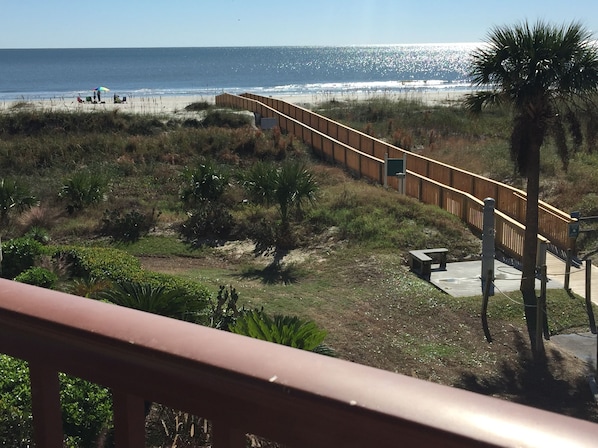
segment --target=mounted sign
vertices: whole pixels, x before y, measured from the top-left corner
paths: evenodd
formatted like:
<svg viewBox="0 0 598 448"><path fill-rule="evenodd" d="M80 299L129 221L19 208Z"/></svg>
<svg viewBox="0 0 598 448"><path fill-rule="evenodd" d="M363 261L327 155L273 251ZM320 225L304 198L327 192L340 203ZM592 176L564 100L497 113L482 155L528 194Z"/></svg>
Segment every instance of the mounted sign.
<svg viewBox="0 0 598 448"><path fill-rule="evenodd" d="M405 175L404 159L387 159L386 164L386 176L396 176L401 174Z"/></svg>
<svg viewBox="0 0 598 448"><path fill-rule="evenodd" d="M404 194L405 192L404 184L405 180L406 168L406 155L401 159L395 159L397 158L389 159L387 154L385 154L384 186L387 187L388 185L388 176L396 176L399 180L398 187L398 191Z"/></svg>

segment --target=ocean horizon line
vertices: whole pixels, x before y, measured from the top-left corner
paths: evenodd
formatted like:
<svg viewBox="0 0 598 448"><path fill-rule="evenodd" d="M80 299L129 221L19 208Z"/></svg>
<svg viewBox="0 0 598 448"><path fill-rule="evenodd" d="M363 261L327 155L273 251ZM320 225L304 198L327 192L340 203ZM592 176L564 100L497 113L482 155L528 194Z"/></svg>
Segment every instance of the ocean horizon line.
<svg viewBox="0 0 598 448"><path fill-rule="evenodd" d="M399 43L377 44L340 44L282 45L225 45L219 46L215 45L197 46L143 46L103 47L12 47L6 48L0 47L0 51L25 51L30 50L34 51L53 50L136 50L141 49L145 50L158 49L211 49L262 48L366 48L389 47L404 47L415 46L424 47L428 46L432 47L437 46L474 46L483 44L483 42L427 42L422 43Z"/></svg>

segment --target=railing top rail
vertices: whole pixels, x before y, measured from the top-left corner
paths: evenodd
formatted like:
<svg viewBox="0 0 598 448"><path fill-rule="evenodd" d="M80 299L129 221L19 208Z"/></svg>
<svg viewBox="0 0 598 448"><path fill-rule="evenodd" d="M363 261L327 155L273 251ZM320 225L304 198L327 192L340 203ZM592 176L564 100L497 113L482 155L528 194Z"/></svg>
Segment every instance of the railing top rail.
<svg viewBox="0 0 598 448"><path fill-rule="evenodd" d="M450 191L468 198L472 202L476 203L482 207L484 206L484 201L481 200L466 192L454 188L428 178L412 171L406 169L406 173L410 175L435 185L445 190ZM499 210L495 210L495 215L499 217L504 221L514 226L523 230L525 226L507 215ZM538 234L538 241L545 243L549 243L550 242L547 238L543 236Z"/></svg>
<svg viewBox="0 0 598 448"><path fill-rule="evenodd" d="M0 352L43 364L151 400L192 412L205 412L204 417L226 419L232 426L291 444L300 442L323 447L341 439L345 446L356 446L370 440L372 446L395 446L397 439L408 445L418 442L421 447L433 442L448 446L593 446L598 435L598 425L583 421L360 365L113 305L0 279Z"/></svg>
<svg viewBox="0 0 598 448"><path fill-rule="evenodd" d="M345 143L339 141L322 132L319 131L308 126L304 123L292 117L286 116L288 120L298 124L305 127L308 127L312 133L323 137L329 140L334 142L338 145L348 149L362 157L367 158L373 161L380 163L384 163L384 160L376 157L372 155L361 151ZM248 101L261 104L261 106L277 114L282 114L281 112L261 102L250 97L240 96L238 97L242 98L246 101ZM235 95L227 94L234 97Z"/></svg>

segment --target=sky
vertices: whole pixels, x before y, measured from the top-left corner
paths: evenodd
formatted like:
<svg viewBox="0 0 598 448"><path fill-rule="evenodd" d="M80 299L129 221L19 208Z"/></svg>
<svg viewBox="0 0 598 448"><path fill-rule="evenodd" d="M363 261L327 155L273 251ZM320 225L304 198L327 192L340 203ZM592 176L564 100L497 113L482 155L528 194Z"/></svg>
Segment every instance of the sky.
<svg viewBox="0 0 598 448"><path fill-rule="evenodd" d="M28 0L0 0L0 48L104 48L127 47L178 47L358 45L475 42L482 42L493 27L518 23L524 20L534 22L540 19L551 23L560 24L578 21L598 37L598 17L594 0L507 0L495 1L473 0L336 0L269 1L259 0Z"/></svg>

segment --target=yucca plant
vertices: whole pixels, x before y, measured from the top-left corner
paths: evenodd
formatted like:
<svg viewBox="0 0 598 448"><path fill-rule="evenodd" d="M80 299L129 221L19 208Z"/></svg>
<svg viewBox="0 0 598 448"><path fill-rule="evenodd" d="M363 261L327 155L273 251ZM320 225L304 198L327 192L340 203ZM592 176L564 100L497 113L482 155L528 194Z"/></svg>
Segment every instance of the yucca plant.
<svg viewBox="0 0 598 448"><path fill-rule="evenodd" d="M323 344L323 342L327 334L325 330L320 330L313 321L303 320L294 316L277 315L271 317L261 310L254 309L239 316L234 324L229 325L229 330L234 333L251 337L262 340L331 356L334 356L334 351L330 348Z"/></svg>

